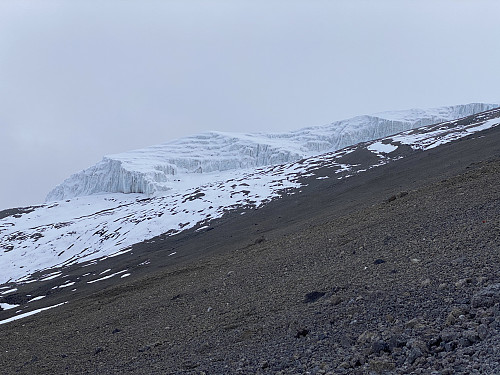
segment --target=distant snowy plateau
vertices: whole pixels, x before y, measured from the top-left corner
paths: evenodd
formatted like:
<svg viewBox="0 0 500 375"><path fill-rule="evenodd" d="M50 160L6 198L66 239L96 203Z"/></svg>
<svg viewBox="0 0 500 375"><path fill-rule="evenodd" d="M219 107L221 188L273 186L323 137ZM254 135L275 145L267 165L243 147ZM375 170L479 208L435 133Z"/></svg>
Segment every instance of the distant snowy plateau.
<svg viewBox="0 0 500 375"><path fill-rule="evenodd" d="M131 245L165 233L173 235L187 229L204 230L210 221L221 217L225 212L238 208L243 214L285 194L300 194L299 189L310 179L336 178L343 179L401 158L414 152L420 152L500 124L500 109L493 109L499 105L483 104L468 104L425 110L415 110L381 113L369 116L361 116L323 126L312 127L287 133L238 134L213 132L180 139L156 146L105 157L97 164L70 177L50 192L44 205L0 212L0 279L0 284L10 283L0 289L0 299L15 290L15 285L59 276L62 271L38 272L77 263L92 262L131 251ZM352 163L354 152L371 154L370 162ZM127 277L127 269L110 272L100 278ZM326 167L331 170L330 178L319 172ZM478 113L471 121L455 120ZM68 280L61 287L74 287L74 281ZM95 282L99 280L97 276L85 282Z"/></svg>

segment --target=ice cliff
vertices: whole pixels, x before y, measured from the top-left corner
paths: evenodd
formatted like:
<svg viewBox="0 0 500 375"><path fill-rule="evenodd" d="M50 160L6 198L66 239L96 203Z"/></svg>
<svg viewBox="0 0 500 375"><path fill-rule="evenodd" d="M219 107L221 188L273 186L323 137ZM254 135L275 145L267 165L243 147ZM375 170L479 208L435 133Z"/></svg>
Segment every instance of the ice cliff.
<svg viewBox="0 0 500 375"><path fill-rule="evenodd" d="M421 110L417 109L389 112L360 116L345 120L337 121L327 125L311 127L285 133L260 133L246 134L219 132L210 132L171 141L166 143L128 152L106 156L97 164L73 175L52 190L47 197L47 201L59 200L105 192L116 193L142 193L150 195L169 191L185 179L202 176L212 172L249 168L289 162L345 147L353 144L383 137L406 130L422 126L460 118L497 107L497 104L472 103L468 104Z"/></svg>

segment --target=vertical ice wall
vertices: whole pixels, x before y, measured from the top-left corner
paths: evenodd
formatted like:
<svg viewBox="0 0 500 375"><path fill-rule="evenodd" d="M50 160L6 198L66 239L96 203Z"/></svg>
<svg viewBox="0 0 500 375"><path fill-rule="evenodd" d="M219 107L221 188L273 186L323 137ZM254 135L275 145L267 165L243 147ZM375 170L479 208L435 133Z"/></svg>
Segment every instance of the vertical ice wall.
<svg viewBox="0 0 500 375"><path fill-rule="evenodd" d="M67 199L78 196L107 192L136 193L152 194L167 191L186 175L198 174L284 163L313 155L335 150L357 143L383 137L402 131L430 124L456 119L498 107L496 104L474 103L422 110L418 109L381 113L356 117L322 126L310 127L286 133L263 133L247 134L211 132L174 140L166 143L124 153L107 156L95 165L73 175L52 190L47 197L47 201Z"/></svg>

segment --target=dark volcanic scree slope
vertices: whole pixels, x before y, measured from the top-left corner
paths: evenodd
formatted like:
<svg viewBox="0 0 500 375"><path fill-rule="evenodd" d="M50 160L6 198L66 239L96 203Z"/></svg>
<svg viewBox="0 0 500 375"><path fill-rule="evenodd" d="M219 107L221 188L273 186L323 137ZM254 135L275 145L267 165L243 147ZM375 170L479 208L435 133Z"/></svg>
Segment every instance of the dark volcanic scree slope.
<svg viewBox="0 0 500 375"><path fill-rule="evenodd" d="M108 269L131 268L130 278L111 278L98 283L83 283L75 293L52 280L18 285L16 293L8 294L8 303L23 304L27 295L47 295L32 305L36 308L68 302L27 318L0 325L0 374L278 374L411 374L494 374L500 372L500 127L496 126L425 151L401 147L391 162L341 180L327 162L316 167L314 176L304 177L300 193L286 195L260 208L241 213L233 210L202 231L194 229L171 236L161 236L134 246L132 252L85 266L66 267L65 277L75 279L84 272L98 274ZM500 110L493 110L445 125L450 128L500 116ZM350 165L369 163L372 156L360 149L349 154ZM2 310L2 320L13 316Z"/></svg>

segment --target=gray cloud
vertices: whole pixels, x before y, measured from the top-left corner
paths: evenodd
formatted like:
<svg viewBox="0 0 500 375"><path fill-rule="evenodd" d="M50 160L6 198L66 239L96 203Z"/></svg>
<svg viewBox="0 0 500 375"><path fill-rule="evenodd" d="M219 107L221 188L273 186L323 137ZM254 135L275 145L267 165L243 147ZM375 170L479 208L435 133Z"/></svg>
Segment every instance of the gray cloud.
<svg viewBox="0 0 500 375"><path fill-rule="evenodd" d="M141 147L208 130L239 131L280 131L321 124L356 115L386 110L436 106L477 101L498 102L500 54L498 47L500 3L496 1L293 1L289 0L273 1L46 1L40 2L5 0L0 3L0 135L2 184L0 189L0 208L42 202L46 192L69 175L98 161L103 155Z"/></svg>

